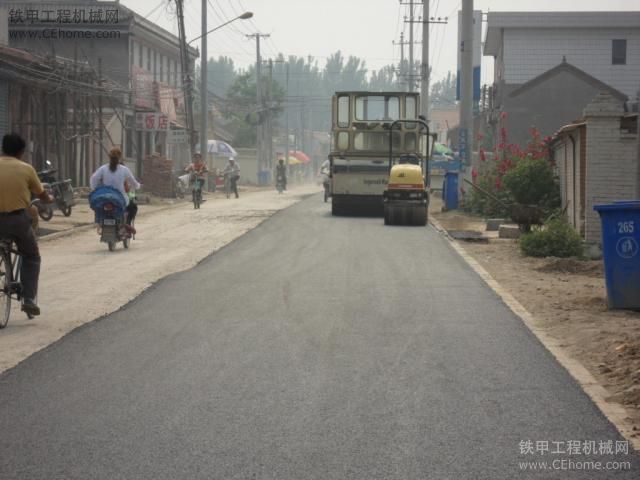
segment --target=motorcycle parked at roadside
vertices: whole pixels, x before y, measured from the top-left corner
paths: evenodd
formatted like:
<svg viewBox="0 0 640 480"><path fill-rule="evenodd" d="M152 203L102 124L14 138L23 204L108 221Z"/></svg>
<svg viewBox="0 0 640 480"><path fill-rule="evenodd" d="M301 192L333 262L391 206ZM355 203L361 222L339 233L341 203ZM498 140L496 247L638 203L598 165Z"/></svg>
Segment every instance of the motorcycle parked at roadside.
<svg viewBox="0 0 640 480"><path fill-rule="evenodd" d="M46 161L47 169L37 172L37 174L44 188L50 195L54 197L54 204L46 204L39 202L37 206L39 216L45 221L49 221L53 215L53 207L57 208L62 212L65 217L69 217L72 212L72 208L75 204L72 183L70 179L62 181L58 181L55 175L57 171L49 160Z"/></svg>
<svg viewBox="0 0 640 480"><path fill-rule="evenodd" d="M178 172L174 172L174 178L173 183L174 189L174 193L176 197L182 199L184 198L189 187L189 181L190 175L182 170Z"/></svg>

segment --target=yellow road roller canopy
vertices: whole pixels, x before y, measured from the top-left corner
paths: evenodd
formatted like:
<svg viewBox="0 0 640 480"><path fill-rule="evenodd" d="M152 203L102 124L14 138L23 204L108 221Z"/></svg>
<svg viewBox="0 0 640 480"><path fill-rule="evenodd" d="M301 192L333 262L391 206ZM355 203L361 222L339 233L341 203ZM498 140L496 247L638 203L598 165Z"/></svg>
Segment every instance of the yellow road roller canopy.
<svg viewBox="0 0 640 480"><path fill-rule="evenodd" d="M388 189L424 189L424 181L421 167L417 165L407 164L400 164L392 167L389 179Z"/></svg>

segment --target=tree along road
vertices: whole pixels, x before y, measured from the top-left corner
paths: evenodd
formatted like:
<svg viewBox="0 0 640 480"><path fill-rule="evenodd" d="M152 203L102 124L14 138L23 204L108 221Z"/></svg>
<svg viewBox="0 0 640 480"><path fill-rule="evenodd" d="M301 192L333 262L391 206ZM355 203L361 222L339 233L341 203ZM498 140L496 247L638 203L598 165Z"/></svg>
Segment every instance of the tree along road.
<svg viewBox="0 0 640 480"><path fill-rule="evenodd" d="M623 446L617 433L570 377L513 314L432 228L386 227L377 218L332 218L329 207L315 196L272 217L191 270L164 279L120 311L77 330L0 376L0 478L5 479L409 479L502 479L525 478L563 479L638 478L638 457L634 454L588 454L586 444ZM601 462L601 468L615 468L610 462L631 462L631 470L583 470L586 462ZM530 473L520 462L548 461L546 472Z"/></svg>

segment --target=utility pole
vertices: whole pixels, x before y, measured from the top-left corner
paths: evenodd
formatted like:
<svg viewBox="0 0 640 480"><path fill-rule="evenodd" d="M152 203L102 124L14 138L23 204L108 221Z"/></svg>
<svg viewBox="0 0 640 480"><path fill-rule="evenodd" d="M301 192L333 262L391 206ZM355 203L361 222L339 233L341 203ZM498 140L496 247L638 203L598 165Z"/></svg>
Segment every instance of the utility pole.
<svg viewBox="0 0 640 480"><path fill-rule="evenodd" d="M207 0L202 0L201 15L202 19L201 28L202 39L201 40L201 62L200 111L201 115L200 124L200 152L204 161L207 166L209 165L208 158L208 136L207 132L208 110L208 101L207 97L208 89L208 63L207 59L208 55L207 48Z"/></svg>
<svg viewBox="0 0 640 480"><path fill-rule="evenodd" d="M256 34L245 35L249 38L255 38L256 42L256 93L258 114L257 133L257 172L259 184L262 169L264 165L264 157L263 134L264 130L262 122L263 111L262 88L262 78L261 65L262 63L260 47L260 38L268 38L271 36L267 34L254 33Z"/></svg>
<svg viewBox="0 0 640 480"><path fill-rule="evenodd" d="M429 57L429 0L423 0L422 33L422 53L421 76L421 104L420 113L429 121L429 78L430 74Z"/></svg>
<svg viewBox="0 0 640 480"><path fill-rule="evenodd" d="M269 73L268 79L267 102L267 127L266 131L267 135L267 153L268 155L267 160L267 164L271 172L272 167L273 151L273 127L272 108L273 100L272 95L273 73L273 61L271 58L268 63Z"/></svg>
<svg viewBox="0 0 640 480"><path fill-rule="evenodd" d="M636 190L636 198L640 200L640 88L637 95L637 108L638 112L637 123L638 128L637 137L637 167Z"/></svg>
<svg viewBox="0 0 640 480"><path fill-rule="evenodd" d="M306 141L305 137L306 123L306 99L303 95L300 100L302 100L300 112L300 140L298 144L298 148L303 152L307 151L306 150Z"/></svg>
<svg viewBox="0 0 640 480"><path fill-rule="evenodd" d="M189 64L188 51L184 21L183 0L176 0L176 11L178 18L178 22L180 45L180 54L183 79L183 92L184 92L187 127L189 135L190 152L193 157L195 147L194 124L192 94L192 80L189 71Z"/></svg>
<svg viewBox="0 0 640 480"><path fill-rule="evenodd" d="M461 77L460 81L461 89L459 143L459 147L461 162L468 167L471 163L471 151L473 143L473 29L473 16L474 4L473 0L462 0L462 19L461 24L462 30L460 50L461 66Z"/></svg>
<svg viewBox="0 0 640 480"><path fill-rule="evenodd" d="M290 106L289 89L289 63L287 59L286 67L285 90L285 128L286 132L285 137L285 157L287 176L290 176L289 151L290 149L289 140L289 110Z"/></svg>
<svg viewBox="0 0 640 480"><path fill-rule="evenodd" d="M399 44L400 46L401 58L399 67L398 72L398 81L399 87L403 87L404 82L406 81L405 72L405 66L404 45L408 43L404 41L404 32L401 31L400 42L393 41L393 45Z"/></svg>
<svg viewBox="0 0 640 480"><path fill-rule="evenodd" d="M103 163L103 151L104 147L103 138L103 112L102 89L102 59L98 57L98 86L100 89L100 93L98 99L98 113L100 118L99 129L99 140L100 144L99 155L99 162L101 166Z"/></svg>
<svg viewBox="0 0 640 480"><path fill-rule="evenodd" d="M413 29L414 21L414 0L410 0L409 4L410 6L410 13L409 30L410 34L409 43L409 91L412 92L414 91L414 76L413 78L414 70L414 53L413 49L414 41L414 27Z"/></svg>

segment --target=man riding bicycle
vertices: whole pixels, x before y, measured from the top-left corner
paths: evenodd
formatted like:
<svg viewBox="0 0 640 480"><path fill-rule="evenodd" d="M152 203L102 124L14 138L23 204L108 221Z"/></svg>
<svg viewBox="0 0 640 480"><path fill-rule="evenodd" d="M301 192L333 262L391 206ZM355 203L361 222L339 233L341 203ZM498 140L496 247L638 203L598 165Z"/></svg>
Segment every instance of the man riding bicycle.
<svg viewBox="0 0 640 480"><path fill-rule="evenodd" d="M230 183L231 189L234 193L236 198L239 198L237 184L239 177L240 172L240 168L238 164L232 156L228 161L228 162L223 171L223 175L228 176Z"/></svg>
<svg viewBox="0 0 640 480"><path fill-rule="evenodd" d="M32 227L32 220L29 214L32 193L43 202L52 203L55 199L44 190L33 167L21 160L26 148L26 142L17 134L12 133L4 136L2 142L2 150L3 154L0 158L0 238L6 238L13 241L23 259L20 273L23 289L23 297L22 310L29 315L34 316L41 314L36 301L41 259L35 234Z"/></svg>

